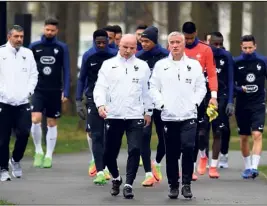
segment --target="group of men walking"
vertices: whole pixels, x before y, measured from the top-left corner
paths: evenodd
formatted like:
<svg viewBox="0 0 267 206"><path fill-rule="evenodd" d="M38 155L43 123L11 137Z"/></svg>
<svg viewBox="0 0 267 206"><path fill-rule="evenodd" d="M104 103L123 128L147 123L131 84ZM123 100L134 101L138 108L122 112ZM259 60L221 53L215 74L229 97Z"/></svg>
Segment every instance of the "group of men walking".
<svg viewBox="0 0 267 206"><path fill-rule="evenodd" d="M142 186L151 186L162 180L161 162L166 153L166 168L170 198L178 198L180 184L182 185L181 194L186 198L192 198L191 181L198 179L197 173L204 176L208 165L210 178L219 178L218 166L222 168L228 168L228 153L230 134L229 117L235 113L241 142L241 149L245 164L245 169L242 174L242 178L254 178L258 176L258 167L262 145L262 135L265 117L265 95L266 59L255 52L256 48L255 38L251 35L246 35L241 38L241 55L233 59L231 55L223 46L223 37L220 32L212 32L206 36L205 43L197 38L197 26L192 22L184 22L181 32L175 31L168 34L168 49L163 48L158 42L159 30L155 27L142 25L137 27L136 34L123 34L119 26L109 26L95 31L93 35L93 46L83 54L81 69L77 84L76 99L77 114L86 122L87 139L92 153L88 174L95 177L94 184L104 185L112 177L111 195L116 196L120 193L120 187L123 182L117 163L123 135L126 131L128 150L128 158L126 166L126 178L123 190L124 198L131 199L134 195L132 187L140 164L144 165L145 177ZM69 99L70 75L68 46L57 40L58 21L54 19L46 19L44 27L44 34L40 41L32 43L28 49L21 46L23 41L23 28L17 25L13 26L8 34L8 42L0 48L0 117L1 121L0 140L0 155L1 181L11 180L8 170L8 161L11 166L13 177L22 177L22 170L20 164L31 131L35 147L34 167L52 168L52 155L56 144L57 134L57 120L61 114L61 103ZM47 117L48 131L46 137L47 143L45 155L42 148L41 139L42 134L40 122L44 111ZM156 128L158 143L156 157L152 161L150 145L153 121ZM9 142L12 128L16 135L16 144L11 158L9 158ZM211 162L208 154L210 129L212 129L213 138ZM250 155L248 138L252 134L253 142L252 156ZM86 98L86 110L83 101L84 93ZM199 152L200 156L198 167L196 163ZM179 160L181 160L182 173L179 168ZM31 106L27 100L31 97ZM237 102L234 106L234 96Z"/></svg>

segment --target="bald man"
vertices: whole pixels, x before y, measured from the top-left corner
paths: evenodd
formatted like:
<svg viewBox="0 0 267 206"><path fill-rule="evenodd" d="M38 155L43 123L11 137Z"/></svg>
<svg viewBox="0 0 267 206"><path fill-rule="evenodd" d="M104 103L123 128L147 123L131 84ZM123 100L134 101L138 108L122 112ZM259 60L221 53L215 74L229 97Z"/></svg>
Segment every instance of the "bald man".
<svg viewBox="0 0 267 206"><path fill-rule="evenodd" d="M119 46L119 52L116 56L103 62L101 69L100 69L94 91L94 99L100 116L106 120L106 137L104 158L108 168L113 178L112 184L112 188L110 192L113 197L120 193L120 186L122 183L122 178L119 173L117 163L117 158L119 153L124 132L126 132L128 148L128 156L126 172L126 181L123 190L123 194L125 198L130 199L134 197L132 186L135 179L138 168L139 162L141 141L144 127L150 125L153 105L148 92L148 83L150 75L150 70L148 65L146 62L135 57L137 41L135 36L131 34L127 34L122 37Z"/></svg>

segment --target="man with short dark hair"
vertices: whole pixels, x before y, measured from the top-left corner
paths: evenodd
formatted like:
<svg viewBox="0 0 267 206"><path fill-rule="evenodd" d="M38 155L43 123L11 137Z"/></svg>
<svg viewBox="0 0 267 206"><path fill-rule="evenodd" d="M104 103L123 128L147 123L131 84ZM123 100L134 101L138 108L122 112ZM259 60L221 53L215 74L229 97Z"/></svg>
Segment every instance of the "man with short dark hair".
<svg viewBox="0 0 267 206"><path fill-rule="evenodd" d="M229 120L229 116L234 115L233 91L234 86L233 73L233 64L232 55L228 52L222 48L223 44L223 35L219 32L212 32L210 38L209 42L213 52L216 65L216 69L218 77L218 117L208 124L206 136L207 139L206 142L209 142L209 136L210 126L212 126L213 137L212 152L212 158L210 162L209 173L209 178L219 178L220 175L217 169L218 164L218 160L219 154L223 144L229 144L230 135ZM224 152L221 158L227 160L227 156ZM206 101L208 101L210 97L209 91L206 97ZM227 166L226 164L223 166Z"/></svg>
<svg viewBox="0 0 267 206"><path fill-rule="evenodd" d="M122 30L120 26L118 25L113 25L113 27L115 30L115 43L118 48L120 41L120 40L122 37Z"/></svg>
<svg viewBox="0 0 267 206"><path fill-rule="evenodd" d="M256 178L259 174L258 167L262 150L262 134L264 129L265 119L265 112L266 108L265 103L265 81L267 75L266 72L267 67L266 64L266 58L256 53L256 43L254 35L246 35L241 38L241 46L242 52L240 56L234 58L235 66L234 71L235 75L236 97L236 105L235 112L237 124L241 142L241 150L245 165L245 169L242 173L242 177L246 179L249 178ZM251 135L253 139L252 155L250 155L249 136Z"/></svg>
<svg viewBox="0 0 267 206"><path fill-rule="evenodd" d="M24 155L30 133L31 123L31 108L29 102L29 97L33 94L38 78L38 73L32 51L22 46L24 37L24 31L22 27L18 25L14 25L8 32L8 42L4 45L0 46L0 103L0 170L0 181L11 181L8 164L10 164L12 171L12 175L17 178L22 177L22 169L20 163ZM9 160L9 145L12 129L14 129L16 136L15 146L11 157Z"/></svg>
<svg viewBox="0 0 267 206"><path fill-rule="evenodd" d="M90 131L89 136L92 140L92 145L89 144L90 149L92 147L93 156L93 160L89 164L89 176L94 176L97 172L97 176L94 180L94 184L101 185L108 183L105 181L111 178L108 171L105 167L106 166L103 159L104 149L104 119L99 116L94 100L93 95L93 91L98 77L98 73L104 61L111 58L115 56L117 52L117 50L108 47L108 35L106 31L101 29L97 30L93 33L93 47L86 51L83 56L81 70L79 78L78 77L76 96L76 102L77 112L81 119L86 120L87 118L87 131ZM86 112L83 107L82 100L85 85L87 86L85 94L87 99L86 105L88 114L86 118Z"/></svg>
<svg viewBox="0 0 267 206"><path fill-rule="evenodd" d="M217 98L218 83L216 69L214 61L214 57L210 46L204 43L197 38L197 30L196 25L192 22L185 22L182 27L182 30L185 36L186 45L185 52L188 57L196 59L199 61L202 67L203 71L207 73L207 78L208 86L211 92L211 98L206 104L204 100L199 106L198 111L198 124L196 141L195 148L195 164L197 159L199 149L204 150L204 152L200 152L200 159L198 167L198 173L202 175L205 174L207 165L208 159L206 155L205 148L207 147L206 136L207 125L205 121L205 116L208 105L212 105L216 108L218 107ZM193 180L197 180L197 176L194 172L193 176ZM194 169L196 168L194 164Z"/></svg>
<svg viewBox="0 0 267 206"><path fill-rule="evenodd" d="M135 32L136 37L137 41L137 51L143 50L142 49L141 41L141 36L144 31L148 26L144 24L140 24L142 25L138 25Z"/></svg>
<svg viewBox="0 0 267 206"><path fill-rule="evenodd" d="M154 121L158 138L158 143L156 156L155 160L151 163L151 150L150 146L152 131L152 122L148 127L144 128L144 132L142 140L141 155L146 175L145 174L145 179L142 183L143 186L153 186L154 182L162 180L162 174L160 168L160 163L163 158L165 154L165 148L163 134L163 124L160 116L161 112L157 109L153 110L153 114L152 118ZM147 62L152 73L156 62L168 56L169 52L165 49L161 47L161 46L158 42L158 28L151 26L144 30L144 31L141 35L140 41L143 49L136 53L136 57L143 60Z"/></svg>
<svg viewBox="0 0 267 206"><path fill-rule="evenodd" d="M116 29L117 28L115 28L111 25L108 25L102 29L105 30L107 32L109 40L109 45L108 45L110 48L117 49L117 47L115 43Z"/></svg>
<svg viewBox="0 0 267 206"><path fill-rule="evenodd" d="M29 47L32 51L36 60L39 73L38 80L34 95L32 97L32 129L31 129L33 140L35 146L34 167L52 168L52 157L56 144L58 130L57 129L57 119L59 119L61 115L61 104L66 102L68 100L70 91L70 77L69 54L68 46L64 43L56 39L56 36L58 32L58 27L59 23L57 19L49 18L44 21L44 33L42 36L40 41L33 42ZM42 114L44 110L47 118L48 130L46 136L46 152L45 157L43 152L41 139L42 137L41 126ZM63 80L63 86L62 83L62 78Z"/></svg>

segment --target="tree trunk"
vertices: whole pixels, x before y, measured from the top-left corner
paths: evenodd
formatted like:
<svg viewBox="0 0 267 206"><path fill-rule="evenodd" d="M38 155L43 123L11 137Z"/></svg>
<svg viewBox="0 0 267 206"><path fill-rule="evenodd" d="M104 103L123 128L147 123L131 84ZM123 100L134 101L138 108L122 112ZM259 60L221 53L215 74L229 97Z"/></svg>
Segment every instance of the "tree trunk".
<svg viewBox="0 0 267 206"><path fill-rule="evenodd" d="M76 115L75 93L76 89L77 77L77 61L79 45L78 46L79 38L79 29L80 15L79 11L80 7L80 3L78 2L67 2L69 3L65 3L67 7L66 14L67 14L67 18L65 19L66 29L65 36L67 45L68 45L70 57L71 78L70 93L70 97L68 102L64 106L66 107L65 114L70 115Z"/></svg>
<svg viewBox="0 0 267 206"><path fill-rule="evenodd" d="M106 2L99 1L98 3L97 1L98 7L98 9L96 21L97 28L101 28L105 27L108 23L108 18L109 4L110 3Z"/></svg>
<svg viewBox="0 0 267 206"><path fill-rule="evenodd" d="M218 3L216 2L192 2L191 16L196 25L197 29L198 37L202 40L204 40L204 35L208 32L217 31L219 30L218 13Z"/></svg>
<svg viewBox="0 0 267 206"><path fill-rule="evenodd" d="M243 23L242 25L243 19L243 2L231 2L231 14L230 39L230 50L233 56L236 56L240 54L240 39L242 35Z"/></svg>
<svg viewBox="0 0 267 206"><path fill-rule="evenodd" d="M167 18L168 26L167 30L168 34L172 32L172 31L176 31L178 30L177 27L179 27L179 19L180 3L178 2L174 2L175 1L171 2L167 2Z"/></svg>
<svg viewBox="0 0 267 206"><path fill-rule="evenodd" d="M256 38L256 42L260 42L260 44L257 44L257 51L262 54L266 54L267 50L266 40L267 36L267 31L266 27L267 25L266 23L267 19L266 15L261 15L267 12L267 3L265 2L252 2L252 33L255 37Z"/></svg>

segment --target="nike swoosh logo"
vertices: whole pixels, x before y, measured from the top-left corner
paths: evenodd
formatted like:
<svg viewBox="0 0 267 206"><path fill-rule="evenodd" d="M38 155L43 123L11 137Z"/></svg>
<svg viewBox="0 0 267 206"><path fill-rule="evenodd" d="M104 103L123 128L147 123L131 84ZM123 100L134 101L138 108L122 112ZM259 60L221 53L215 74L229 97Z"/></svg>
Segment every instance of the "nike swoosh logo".
<svg viewBox="0 0 267 206"><path fill-rule="evenodd" d="M91 66L93 66L97 64L98 63L91 63Z"/></svg>

